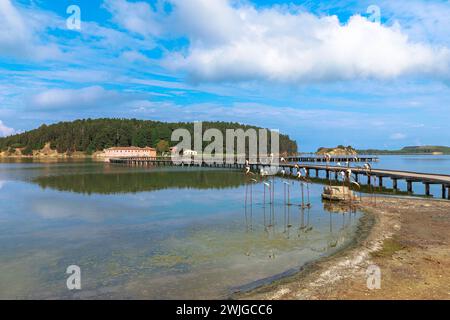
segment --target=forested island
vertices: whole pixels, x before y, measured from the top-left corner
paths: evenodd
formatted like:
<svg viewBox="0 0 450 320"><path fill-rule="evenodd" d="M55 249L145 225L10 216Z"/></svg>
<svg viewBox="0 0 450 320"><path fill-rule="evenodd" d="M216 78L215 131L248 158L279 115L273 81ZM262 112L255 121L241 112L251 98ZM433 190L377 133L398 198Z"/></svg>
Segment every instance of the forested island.
<svg viewBox="0 0 450 320"><path fill-rule="evenodd" d="M36 129L7 137L0 138L0 151L2 156L31 156L39 154L62 154L66 156L77 155L92 155L98 152L102 152L105 148L134 146L139 147L155 147L161 154L179 142L171 142L171 136L173 131L180 128L185 128L193 134L195 124L191 122L184 122L172 123L148 120L128 119L113 119L103 118L101 119L86 119L69 122L61 122L49 125L44 124ZM212 128L220 130L225 135L226 129L241 129L245 130L252 129L258 130L260 127L229 122L203 122L203 131ZM297 154L297 143L289 138L289 136L280 133L280 154ZM205 147L211 142L204 142ZM40 153L40 150L46 151Z"/></svg>
<svg viewBox="0 0 450 320"><path fill-rule="evenodd" d="M348 156L357 154L357 152L353 147L349 146L338 145L337 147L333 148L320 147L317 151L316 154L322 156L328 154L332 156L339 155L343 155Z"/></svg>

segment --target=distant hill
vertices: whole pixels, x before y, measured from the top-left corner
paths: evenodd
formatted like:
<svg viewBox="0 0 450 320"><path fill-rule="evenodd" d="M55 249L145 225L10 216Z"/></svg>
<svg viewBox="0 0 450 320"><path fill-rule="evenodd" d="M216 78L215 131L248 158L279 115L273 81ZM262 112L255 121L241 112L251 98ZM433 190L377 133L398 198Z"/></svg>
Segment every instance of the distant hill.
<svg viewBox="0 0 450 320"><path fill-rule="evenodd" d="M408 146L398 150L381 150L377 149L357 150L358 154L373 154L377 155L390 154L450 154L450 147L440 146Z"/></svg>
<svg viewBox="0 0 450 320"><path fill-rule="evenodd" d="M353 147L349 146L346 147L342 145L340 145L335 148L328 148L322 147L317 150L316 154L319 155L323 155L328 154L332 156L337 155L356 155L357 153L355 149Z"/></svg>
<svg viewBox="0 0 450 320"><path fill-rule="evenodd" d="M87 119L68 122L61 122L50 125L43 125L36 129L0 139L0 151L4 156L13 155L35 155L37 150L45 150L46 154L51 152L69 155L78 153L91 154L110 147L119 146L134 146L143 147L148 146L156 148L161 145L167 148L178 143L170 141L173 130L180 128L186 128L193 134L194 123L168 123L156 121L131 119L104 119ZM260 129L259 127L227 122L203 122L203 130L216 127L224 134L226 129ZM297 150L297 144L286 135L280 134L280 153L295 154ZM205 147L210 142L204 142Z"/></svg>

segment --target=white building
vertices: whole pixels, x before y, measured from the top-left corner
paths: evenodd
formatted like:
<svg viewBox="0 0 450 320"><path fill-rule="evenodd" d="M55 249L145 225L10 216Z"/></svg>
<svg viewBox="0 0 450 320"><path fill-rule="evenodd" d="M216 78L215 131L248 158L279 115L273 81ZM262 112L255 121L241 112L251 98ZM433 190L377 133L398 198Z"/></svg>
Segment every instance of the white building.
<svg viewBox="0 0 450 320"><path fill-rule="evenodd" d="M142 148L136 147L113 147L104 150L105 156L108 158L134 157L156 157L157 153L156 154L156 149L149 147Z"/></svg>
<svg viewBox="0 0 450 320"><path fill-rule="evenodd" d="M192 150L188 149L186 150L184 150L183 153L184 156L196 156L198 154L197 151Z"/></svg>

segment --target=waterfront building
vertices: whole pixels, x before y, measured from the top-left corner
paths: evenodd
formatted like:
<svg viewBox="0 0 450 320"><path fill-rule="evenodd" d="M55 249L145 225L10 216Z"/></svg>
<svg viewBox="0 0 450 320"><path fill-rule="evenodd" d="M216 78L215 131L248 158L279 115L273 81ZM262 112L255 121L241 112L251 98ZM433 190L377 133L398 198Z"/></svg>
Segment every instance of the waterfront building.
<svg viewBox="0 0 450 320"><path fill-rule="evenodd" d="M196 156L198 154L197 151L186 149L188 150L184 150L183 153L184 156Z"/></svg>
<svg viewBox="0 0 450 320"><path fill-rule="evenodd" d="M104 150L105 156L108 158L112 158L133 157L156 157L157 156L156 149L149 147L141 148L131 146L133 147L115 147L109 148Z"/></svg>

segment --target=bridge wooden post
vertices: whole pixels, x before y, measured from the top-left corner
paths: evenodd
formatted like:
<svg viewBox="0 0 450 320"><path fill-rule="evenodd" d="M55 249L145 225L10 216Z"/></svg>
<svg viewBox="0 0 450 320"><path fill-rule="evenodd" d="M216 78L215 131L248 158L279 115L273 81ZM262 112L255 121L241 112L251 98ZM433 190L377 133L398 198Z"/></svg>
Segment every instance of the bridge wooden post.
<svg viewBox="0 0 450 320"><path fill-rule="evenodd" d="M359 183L359 174L356 173L354 174L355 178L355 182Z"/></svg>
<svg viewBox="0 0 450 320"><path fill-rule="evenodd" d="M329 180L330 178L330 171L328 170L326 170L326 179Z"/></svg>
<svg viewBox="0 0 450 320"><path fill-rule="evenodd" d="M412 185L412 181L411 180L407 180L407 191L408 193L412 193L413 191Z"/></svg>
<svg viewBox="0 0 450 320"><path fill-rule="evenodd" d="M367 183L370 187L371 183L371 176L369 175L367 175Z"/></svg>
<svg viewBox="0 0 450 320"><path fill-rule="evenodd" d="M396 191L398 191L398 179L396 178L392 178L393 184L393 189Z"/></svg>
<svg viewBox="0 0 450 320"><path fill-rule="evenodd" d="M319 170L317 169L315 169L316 174L315 175L316 178L320 177L319 176Z"/></svg>
<svg viewBox="0 0 450 320"><path fill-rule="evenodd" d="M447 199L450 200L450 186L448 186L447 189Z"/></svg>
<svg viewBox="0 0 450 320"><path fill-rule="evenodd" d="M424 183L425 187L425 194L426 196L430 196L430 183Z"/></svg>
<svg viewBox="0 0 450 320"><path fill-rule="evenodd" d="M446 199L446 187L443 183L442 188L442 199Z"/></svg>
<svg viewBox="0 0 450 320"><path fill-rule="evenodd" d="M377 177L379 178L379 186L380 188L383 187L383 177L381 176Z"/></svg>
<svg viewBox="0 0 450 320"><path fill-rule="evenodd" d="M338 172L336 171L334 171L334 176L335 180L338 180Z"/></svg>

